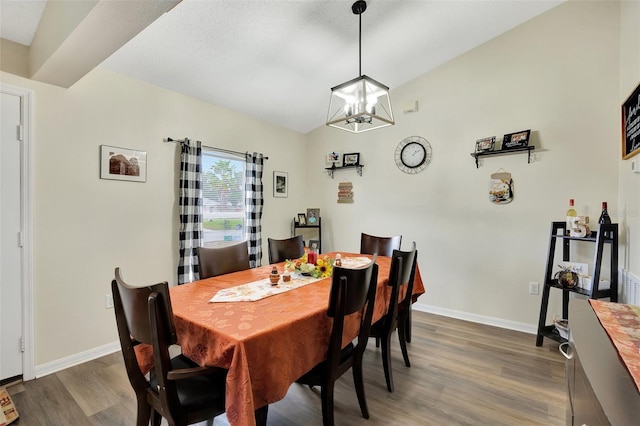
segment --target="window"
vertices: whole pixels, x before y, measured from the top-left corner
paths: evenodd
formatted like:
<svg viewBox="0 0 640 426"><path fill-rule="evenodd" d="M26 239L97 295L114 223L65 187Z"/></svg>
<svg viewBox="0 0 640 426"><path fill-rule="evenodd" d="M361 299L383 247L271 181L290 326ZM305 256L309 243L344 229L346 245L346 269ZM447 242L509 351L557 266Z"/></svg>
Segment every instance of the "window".
<svg viewBox="0 0 640 426"><path fill-rule="evenodd" d="M203 148L202 153L202 179L203 247L218 247L233 244L245 240L244 230L245 190L245 158L209 149Z"/></svg>

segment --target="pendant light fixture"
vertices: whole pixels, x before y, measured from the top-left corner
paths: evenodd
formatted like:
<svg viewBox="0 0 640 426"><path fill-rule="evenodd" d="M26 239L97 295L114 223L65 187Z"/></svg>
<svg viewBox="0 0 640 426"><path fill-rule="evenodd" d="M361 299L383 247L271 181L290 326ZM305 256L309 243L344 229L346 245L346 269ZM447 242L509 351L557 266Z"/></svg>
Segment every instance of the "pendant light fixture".
<svg viewBox="0 0 640 426"><path fill-rule="evenodd" d="M367 5L365 0L358 0L352 6L353 13L359 16L359 76L353 79L332 88L332 90L326 125L355 133L359 133L395 124L389 96L389 88L367 76L362 74L361 61L361 50L362 14L366 9Z"/></svg>

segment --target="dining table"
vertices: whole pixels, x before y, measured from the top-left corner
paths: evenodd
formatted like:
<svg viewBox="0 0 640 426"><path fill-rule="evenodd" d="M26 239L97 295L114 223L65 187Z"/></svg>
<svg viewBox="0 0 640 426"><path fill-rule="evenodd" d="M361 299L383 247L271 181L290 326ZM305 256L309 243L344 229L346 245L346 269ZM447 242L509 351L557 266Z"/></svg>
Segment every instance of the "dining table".
<svg viewBox="0 0 640 426"><path fill-rule="evenodd" d="M294 289L253 301L235 301L211 302L212 297L221 291L261 280L268 281L273 265L268 265L201 280L169 288L178 343L182 349L182 353L201 366L216 366L228 369L225 400L227 419L232 426L255 426L257 413L263 410L265 419L268 405L284 398L290 386L301 376L326 358L332 321L327 315L331 276ZM391 291L387 284L391 263L391 257L377 256L378 276L373 322L383 317L387 310ZM344 346L357 336L362 312L346 317L343 338ZM416 268L413 292L413 300L426 291L418 268ZM370 255L341 253L343 259L370 257ZM284 263L274 265L281 274ZM332 260L337 253L328 253Z"/></svg>

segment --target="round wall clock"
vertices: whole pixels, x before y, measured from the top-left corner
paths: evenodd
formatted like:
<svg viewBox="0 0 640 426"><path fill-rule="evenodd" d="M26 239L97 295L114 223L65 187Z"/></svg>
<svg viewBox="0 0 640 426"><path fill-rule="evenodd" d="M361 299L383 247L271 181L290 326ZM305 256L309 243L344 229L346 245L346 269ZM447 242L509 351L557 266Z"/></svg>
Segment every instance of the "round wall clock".
<svg viewBox="0 0 640 426"><path fill-rule="evenodd" d="M428 166L431 161L432 155L432 149L430 143L424 138L417 136L411 136L402 140L398 145L395 152L395 161L398 168L402 171L409 174L416 174L422 171Z"/></svg>

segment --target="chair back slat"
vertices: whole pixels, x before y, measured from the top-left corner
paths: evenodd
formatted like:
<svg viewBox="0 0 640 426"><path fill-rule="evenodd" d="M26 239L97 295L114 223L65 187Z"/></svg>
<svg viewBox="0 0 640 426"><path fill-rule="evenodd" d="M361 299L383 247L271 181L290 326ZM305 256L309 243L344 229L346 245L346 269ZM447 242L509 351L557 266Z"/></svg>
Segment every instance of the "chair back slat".
<svg viewBox="0 0 640 426"><path fill-rule="evenodd" d="M162 309L164 309L169 318L173 318L172 309L170 303L167 303L168 297L168 283L164 282L149 286L139 287L133 287L124 282L121 276L119 268L116 268L115 274L115 278L112 283L112 290L114 298L114 307L115 309L116 297L120 302L120 306L116 312L116 316L121 315L126 321L127 334L139 342L150 344L152 343L148 311L148 297L155 292L165 295ZM172 345L176 340L176 334L173 322L168 325L168 332L171 337Z"/></svg>
<svg viewBox="0 0 640 426"><path fill-rule="evenodd" d="M360 254L377 254L381 256L391 256L394 249L399 251L401 244L402 237L401 235L389 237L382 237L361 233L361 243Z"/></svg>
<svg viewBox="0 0 640 426"><path fill-rule="evenodd" d="M246 270L250 268L248 247L248 243L245 242L217 248L205 248L201 247L197 249L198 257L198 264L199 278L204 279L238 271Z"/></svg>
<svg viewBox="0 0 640 426"><path fill-rule="evenodd" d="M269 263L272 264L282 262L288 259L296 259L302 257L304 254L304 242L302 234L294 237L285 239L278 239L268 238Z"/></svg>

